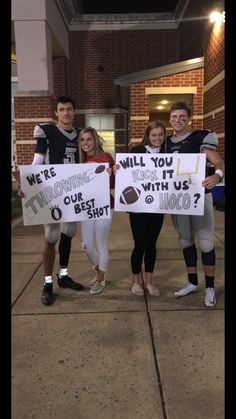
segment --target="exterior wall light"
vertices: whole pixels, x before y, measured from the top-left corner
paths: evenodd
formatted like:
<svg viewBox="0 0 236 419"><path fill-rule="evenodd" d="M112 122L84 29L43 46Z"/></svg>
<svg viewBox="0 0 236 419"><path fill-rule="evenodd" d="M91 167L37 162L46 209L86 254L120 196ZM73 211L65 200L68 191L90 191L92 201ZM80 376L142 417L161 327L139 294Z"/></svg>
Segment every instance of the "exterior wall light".
<svg viewBox="0 0 236 419"><path fill-rule="evenodd" d="M211 23L217 23L219 24L223 22L224 24L225 20L225 11L220 12L218 11L214 11L210 14L209 18Z"/></svg>

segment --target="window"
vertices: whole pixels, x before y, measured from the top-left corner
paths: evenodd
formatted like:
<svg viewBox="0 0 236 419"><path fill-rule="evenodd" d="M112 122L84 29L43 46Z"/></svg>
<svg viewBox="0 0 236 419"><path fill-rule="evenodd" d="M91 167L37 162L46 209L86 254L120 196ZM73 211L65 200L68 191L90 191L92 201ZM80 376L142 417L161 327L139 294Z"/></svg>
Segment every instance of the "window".
<svg viewBox="0 0 236 419"><path fill-rule="evenodd" d="M103 138L104 142L104 150L108 152L114 157L115 151L115 138L114 134L115 130L114 131L115 123L115 118L113 114L90 114L85 116L85 123L86 127L90 126L96 129L100 136Z"/></svg>

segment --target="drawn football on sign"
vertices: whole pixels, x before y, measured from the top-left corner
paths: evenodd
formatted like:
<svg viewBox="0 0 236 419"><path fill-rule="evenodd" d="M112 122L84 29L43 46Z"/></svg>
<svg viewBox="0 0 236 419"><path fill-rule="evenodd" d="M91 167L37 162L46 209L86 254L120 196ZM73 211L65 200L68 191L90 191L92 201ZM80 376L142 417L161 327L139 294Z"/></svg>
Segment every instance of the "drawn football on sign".
<svg viewBox="0 0 236 419"><path fill-rule="evenodd" d="M105 170L105 166L104 165L100 165L96 168L95 173L99 174L97 173L101 173Z"/></svg>
<svg viewBox="0 0 236 419"><path fill-rule="evenodd" d="M139 198L141 192L138 188L131 186L127 186L122 192L120 196L120 203L125 204L131 204L137 201Z"/></svg>

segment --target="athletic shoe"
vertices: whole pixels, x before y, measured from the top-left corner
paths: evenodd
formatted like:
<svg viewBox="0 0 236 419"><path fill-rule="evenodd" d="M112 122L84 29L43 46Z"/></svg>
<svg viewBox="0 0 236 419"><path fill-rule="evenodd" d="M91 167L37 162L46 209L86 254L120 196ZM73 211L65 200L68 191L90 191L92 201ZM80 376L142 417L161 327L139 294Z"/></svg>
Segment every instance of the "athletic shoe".
<svg viewBox="0 0 236 419"><path fill-rule="evenodd" d="M50 305L53 301L53 284L52 282L50 283L45 283L43 289L42 295L41 298L41 302L46 305Z"/></svg>
<svg viewBox="0 0 236 419"><path fill-rule="evenodd" d="M205 305L208 307L214 307L216 305L216 301L215 290L214 288L209 288L209 287L205 289Z"/></svg>
<svg viewBox="0 0 236 419"><path fill-rule="evenodd" d="M105 280L101 281L100 281L97 279L96 279L90 290L90 294L97 294L102 292L105 287Z"/></svg>
<svg viewBox="0 0 236 419"><path fill-rule="evenodd" d="M179 291L175 292L175 297L180 297L185 296L191 293L198 292L198 285L195 285L191 283L188 280L184 288L180 289Z"/></svg>
<svg viewBox="0 0 236 419"><path fill-rule="evenodd" d="M148 283L144 285L146 286L145 287L148 291L150 295L155 296L160 296L160 292L158 288L155 285Z"/></svg>
<svg viewBox="0 0 236 419"><path fill-rule="evenodd" d="M89 282L88 287L91 289L94 284L95 283L97 279L97 275L95 275L93 279Z"/></svg>
<svg viewBox="0 0 236 419"><path fill-rule="evenodd" d="M76 290L83 290L84 288L85 287L81 284L74 281L68 276L67 275L60 278L58 274L57 275L58 279L57 282L58 286L64 288L70 288Z"/></svg>
<svg viewBox="0 0 236 419"><path fill-rule="evenodd" d="M133 283L133 284L131 288L131 292L136 295L144 295L144 291L140 284L136 283Z"/></svg>

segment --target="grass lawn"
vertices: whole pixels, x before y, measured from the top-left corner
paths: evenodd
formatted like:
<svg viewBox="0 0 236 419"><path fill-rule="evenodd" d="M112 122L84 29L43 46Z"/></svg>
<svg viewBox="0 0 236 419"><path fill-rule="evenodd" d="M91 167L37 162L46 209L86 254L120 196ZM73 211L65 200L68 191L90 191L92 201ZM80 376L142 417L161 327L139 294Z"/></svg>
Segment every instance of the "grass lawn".
<svg viewBox="0 0 236 419"><path fill-rule="evenodd" d="M11 194L11 220L13 220L19 216L22 215L22 207L21 200L18 196L16 192L12 191Z"/></svg>

